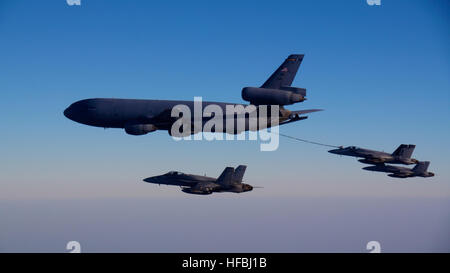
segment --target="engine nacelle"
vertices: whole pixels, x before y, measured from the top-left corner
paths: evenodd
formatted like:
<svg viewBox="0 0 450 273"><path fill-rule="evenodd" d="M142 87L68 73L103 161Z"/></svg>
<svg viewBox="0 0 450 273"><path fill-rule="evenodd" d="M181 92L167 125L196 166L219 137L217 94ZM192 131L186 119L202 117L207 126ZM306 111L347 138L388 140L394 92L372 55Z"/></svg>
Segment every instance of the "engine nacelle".
<svg viewBox="0 0 450 273"><path fill-rule="evenodd" d="M152 124L129 124L131 125L126 125L125 128L126 133L132 135L143 135L157 130L157 127Z"/></svg>
<svg viewBox="0 0 450 273"><path fill-rule="evenodd" d="M384 163L384 160L378 159L379 160L373 159L362 159L358 160L358 161L365 164L377 164Z"/></svg>
<svg viewBox="0 0 450 273"><path fill-rule="evenodd" d="M186 193L192 194L203 195L207 195L212 194L212 191L206 191L194 189L186 187L187 188L182 188L182 191Z"/></svg>
<svg viewBox="0 0 450 273"><path fill-rule="evenodd" d="M388 174L389 177L398 178L407 178L408 176L408 175L394 174L396 173L392 174Z"/></svg>
<svg viewBox="0 0 450 273"><path fill-rule="evenodd" d="M294 93L302 95L304 97L306 97L306 89L304 88L288 86L281 86L280 89L283 90L294 92Z"/></svg>
<svg viewBox="0 0 450 273"><path fill-rule="evenodd" d="M305 99L303 95L290 91L276 89L272 89L252 87L246 87L242 89L242 98L247 101L253 104L262 105L288 105L304 101Z"/></svg>

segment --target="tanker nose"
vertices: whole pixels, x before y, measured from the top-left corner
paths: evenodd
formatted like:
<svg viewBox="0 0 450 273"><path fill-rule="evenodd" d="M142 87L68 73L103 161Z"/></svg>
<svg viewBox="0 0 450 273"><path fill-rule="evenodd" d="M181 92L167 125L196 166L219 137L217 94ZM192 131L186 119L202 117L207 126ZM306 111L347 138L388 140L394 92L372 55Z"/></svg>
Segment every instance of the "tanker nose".
<svg viewBox="0 0 450 273"><path fill-rule="evenodd" d="M65 109L63 113L65 117L72 120L71 115L72 117L72 110L70 105L69 107Z"/></svg>
<svg viewBox="0 0 450 273"><path fill-rule="evenodd" d="M77 122L81 122L83 113L85 112L84 110L86 109L85 104L87 104L83 101L79 101L72 104L66 109L63 111L64 116L73 121Z"/></svg>
<svg viewBox="0 0 450 273"><path fill-rule="evenodd" d="M76 102L72 104L66 109L65 109L63 113L67 118L71 120L79 123L91 125L92 122L96 120L98 103L97 103L96 99L87 99L81 100Z"/></svg>

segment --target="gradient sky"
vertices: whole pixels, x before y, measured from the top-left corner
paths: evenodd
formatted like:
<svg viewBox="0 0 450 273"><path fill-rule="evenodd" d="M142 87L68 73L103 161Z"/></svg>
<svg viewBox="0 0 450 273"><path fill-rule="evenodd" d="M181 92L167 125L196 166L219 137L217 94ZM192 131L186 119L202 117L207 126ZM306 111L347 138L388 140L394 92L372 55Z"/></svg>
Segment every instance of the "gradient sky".
<svg viewBox="0 0 450 273"><path fill-rule="evenodd" d="M0 199L14 207L23 202L53 201L56 206L64 204L65 200L156 198L163 204L181 198L183 206L189 206L185 199L199 200L180 192L176 187L160 187L142 182L143 178L174 170L218 176L225 166L248 165L245 182L265 187L246 194L274 202L288 198L314 198L330 205L337 198L353 198L355 207L361 198L405 200L417 208L424 199L448 205L436 226L450 227L448 201L450 197L450 77L450 5L448 1L382 0L381 6L368 6L364 0L340 1L176 1L120 1L82 0L82 6L68 6L65 1L15 1L0 1L0 122L3 128L0 135ZM289 109L322 108L326 111L311 114L307 120L281 127L280 133L336 145L353 145L392 152L402 143L416 143L415 158L432 161L429 170L437 174L432 178L393 179L383 174L360 170L364 166L353 158L341 157L327 153L328 149L282 138L278 151L261 153L258 141L205 141L175 142L163 131L137 137L128 135L122 130L96 128L74 123L63 116L62 111L76 100L98 97L192 100L195 95L211 101L241 102L241 87L261 85L288 55L293 53L306 55L293 85L308 89L308 100ZM12 238L19 234L8 233L24 223L12 220L0 238ZM18 241L13 247L3 242L3 250L40 250L26 247ZM223 194L219 207L237 199L231 194ZM450 242L448 234L444 233L437 241ZM14 210L4 210L10 217ZM175 249L191 249L186 245ZM432 250L418 246L416 250ZM242 207L250 202L240 201ZM209 203L216 197L208 196ZM30 212L22 211L24 217Z"/></svg>

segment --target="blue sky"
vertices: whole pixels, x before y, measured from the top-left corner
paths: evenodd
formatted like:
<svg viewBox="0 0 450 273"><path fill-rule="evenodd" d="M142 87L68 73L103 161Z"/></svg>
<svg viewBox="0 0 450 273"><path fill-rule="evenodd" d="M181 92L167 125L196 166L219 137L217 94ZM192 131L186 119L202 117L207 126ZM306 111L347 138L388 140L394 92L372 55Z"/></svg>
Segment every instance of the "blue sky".
<svg viewBox="0 0 450 273"><path fill-rule="evenodd" d="M364 0L340 1L120 1L82 0L82 6L69 6L63 1L18 1L0 2L0 121L3 127L0 137L0 199L14 201L113 198L187 198L177 188L159 187L143 183L142 178L173 170L218 176L225 166L249 165L245 178L248 183L265 187L247 194L272 199L311 197L328 198L362 197L385 198L450 198L449 141L450 125L450 4L446 1L382 1L381 6L368 6ZM195 95L211 101L241 102L241 87L261 85L287 56L293 53L306 54L293 85L308 89L308 100L289 109L322 108L326 111L311 114L307 120L281 127L280 132L294 136L337 145L354 145L391 152L401 143L416 143L415 158L431 161L430 169L437 177L400 180L361 170L363 166L354 159L328 154L326 148L282 139L276 152L260 152L258 141L175 142L164 131L134 138L117 129L104 130L74 123L63 116L62 111L75 100L100 97L192 100ZM441 220L448 226L449 218Z"/></svg>

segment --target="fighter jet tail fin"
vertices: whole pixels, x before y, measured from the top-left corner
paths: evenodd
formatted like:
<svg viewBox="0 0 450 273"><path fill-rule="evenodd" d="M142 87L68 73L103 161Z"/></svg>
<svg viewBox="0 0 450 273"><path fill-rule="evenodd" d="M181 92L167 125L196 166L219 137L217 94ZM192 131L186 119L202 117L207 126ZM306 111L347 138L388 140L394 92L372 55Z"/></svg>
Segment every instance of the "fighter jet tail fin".
<svg viewBox="0 0 450 273"><path fill-rule="evenodd" d="M225 186L230 185L233 183L234 174L235 172L233 167L226 167L222 173L217 179L217 183Z"/></svg>
<svg viewBox="0 0 450 273"><path fill-rule="evenodd" d="M260 88L264 88L279 89L283 86L287 87L291 85L295 77L299 67L303 59L304 55L302 53L301 55L297 54L293 54L288 56L288 57Z"/></svg>
<svg viewBox="0 0 450 273"><path fill-rule="evenodd" d="M233 181L236 183L241 183L243 179L244 174L246 170L247 165L239 165L236 169L234 173L234 177Z"/></svg>
<svg viewBox="0 0 450 273"><path fill-rule="evenodd" d="M404 158L411 158L412 155L415 148L415 145L411 144L407 145L408 144L402 144L391 154L394 156L398 156Z"/></svg>
<svg viewBox="0 0 450 273"><path fill-rule="evenodd" d="M412 170L414 172L418 173L422 173L427 172L428 166L429 168L430 162L428 161L422 161L424 162L420 162L416 164Z"/></svg>

